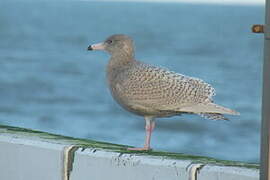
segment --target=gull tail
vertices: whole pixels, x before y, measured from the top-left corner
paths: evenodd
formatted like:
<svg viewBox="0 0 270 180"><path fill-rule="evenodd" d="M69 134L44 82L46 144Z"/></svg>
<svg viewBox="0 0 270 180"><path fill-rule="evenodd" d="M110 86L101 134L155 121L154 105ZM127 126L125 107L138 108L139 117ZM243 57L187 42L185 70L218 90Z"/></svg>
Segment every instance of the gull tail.
<svg viewBox="0 0 270 180"><path fill-rule="evenodd" d="M216 113L199 113L201 114L197 114L204 118L212 120L230 120L228 118L224 117L224 115Z"/></svg>
<svg viewBox="0 0 270 180"><path fill-rule="evenodd" d="M199 114L223 114L236 115L240 115L240 113L231 109L212 103L208 103L206 104L200 103L202 104L197 104L192 106L186 107L179 109L183 112L187 112Z"/></svg>

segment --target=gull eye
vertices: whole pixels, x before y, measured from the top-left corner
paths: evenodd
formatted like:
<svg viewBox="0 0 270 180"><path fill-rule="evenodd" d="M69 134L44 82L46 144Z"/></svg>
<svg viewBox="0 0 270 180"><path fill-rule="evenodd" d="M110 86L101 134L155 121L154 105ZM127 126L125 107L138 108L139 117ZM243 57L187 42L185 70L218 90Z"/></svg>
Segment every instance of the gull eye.
<svg viewBox="0 0 270 180"><path fill-rule="evenodd" d="M110 44L112 43L112 40L107 40L107 43Z"/></svg>

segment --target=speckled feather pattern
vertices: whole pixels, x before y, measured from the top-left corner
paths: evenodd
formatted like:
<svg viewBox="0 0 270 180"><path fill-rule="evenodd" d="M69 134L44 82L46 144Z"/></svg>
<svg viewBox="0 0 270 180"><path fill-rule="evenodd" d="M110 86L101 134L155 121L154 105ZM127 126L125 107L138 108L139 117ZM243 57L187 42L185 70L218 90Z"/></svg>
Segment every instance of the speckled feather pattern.
<svg viewBox="0 0 270 180"><path fill-rule="evenodd" d="M142 113L159 117L180 114L182 107L190 106L201 103L212 103L212 97L215 95L215 91L213 87L207 83L199 79L187 76L170 71L164 68L149 65L139 61L133 60L125 65L115 69L115 72L111 72L109 75L111 89L113 95L122 106L127 109L138 114Z"/></svg>
<svg viewBox="0 0 270 180"><path fill-rule="evenodd" d="M138 62L134 63L128 71L128 75L129 79L125 83L125 90L129 93L130 97L136 100L142 100L146 99L153 100L158 100L162 104L156 104L157 106L162 105L172 104L176 105L177 104L190 103L211 101L211 98L215 93L214 89L208 84L199 79L197 79L182 75L168 70L163 68L148 65L137 61ZM126 75L125 73L122 75Z"/></svg>

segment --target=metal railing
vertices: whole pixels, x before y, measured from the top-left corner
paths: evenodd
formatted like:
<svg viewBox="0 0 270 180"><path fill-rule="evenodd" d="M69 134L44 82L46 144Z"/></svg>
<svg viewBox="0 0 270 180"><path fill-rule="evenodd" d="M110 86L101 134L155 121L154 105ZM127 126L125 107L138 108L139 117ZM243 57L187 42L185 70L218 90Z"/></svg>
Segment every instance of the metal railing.
<svg viewBox="0 0 270 180"><path fill-rule="evenodd" d="M270 150L270 144L269 142L270 138L269 133L270 135L270 0L266 0L265 13L266 11L265 18L265 25L255 25L252 27L252 31L256 33L264 33L265 40L264 41L264 53L263 74L263 85L262 106L262 112L261 133L261 144L260 165L260 180L270 180L270 154L269 156Z"/></svg>

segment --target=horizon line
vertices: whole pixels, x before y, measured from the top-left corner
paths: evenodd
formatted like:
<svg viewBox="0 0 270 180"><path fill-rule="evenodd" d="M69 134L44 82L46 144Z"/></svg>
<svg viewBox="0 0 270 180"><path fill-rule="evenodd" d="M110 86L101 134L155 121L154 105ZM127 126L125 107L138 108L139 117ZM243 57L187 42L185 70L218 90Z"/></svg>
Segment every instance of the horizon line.
<svg viewBox="0 0 270 180"><path fill-rule="evenodd" d="M192 4L196 3L201 4L211 4L228 5L265 5L265 1L263 0L245 0L247 1L241 0L165 0L167 1L163 0L81 0L79 1L94 2L139 2L164 3L188 3ZM74 1L76 0L72 0Z"/></svg>

